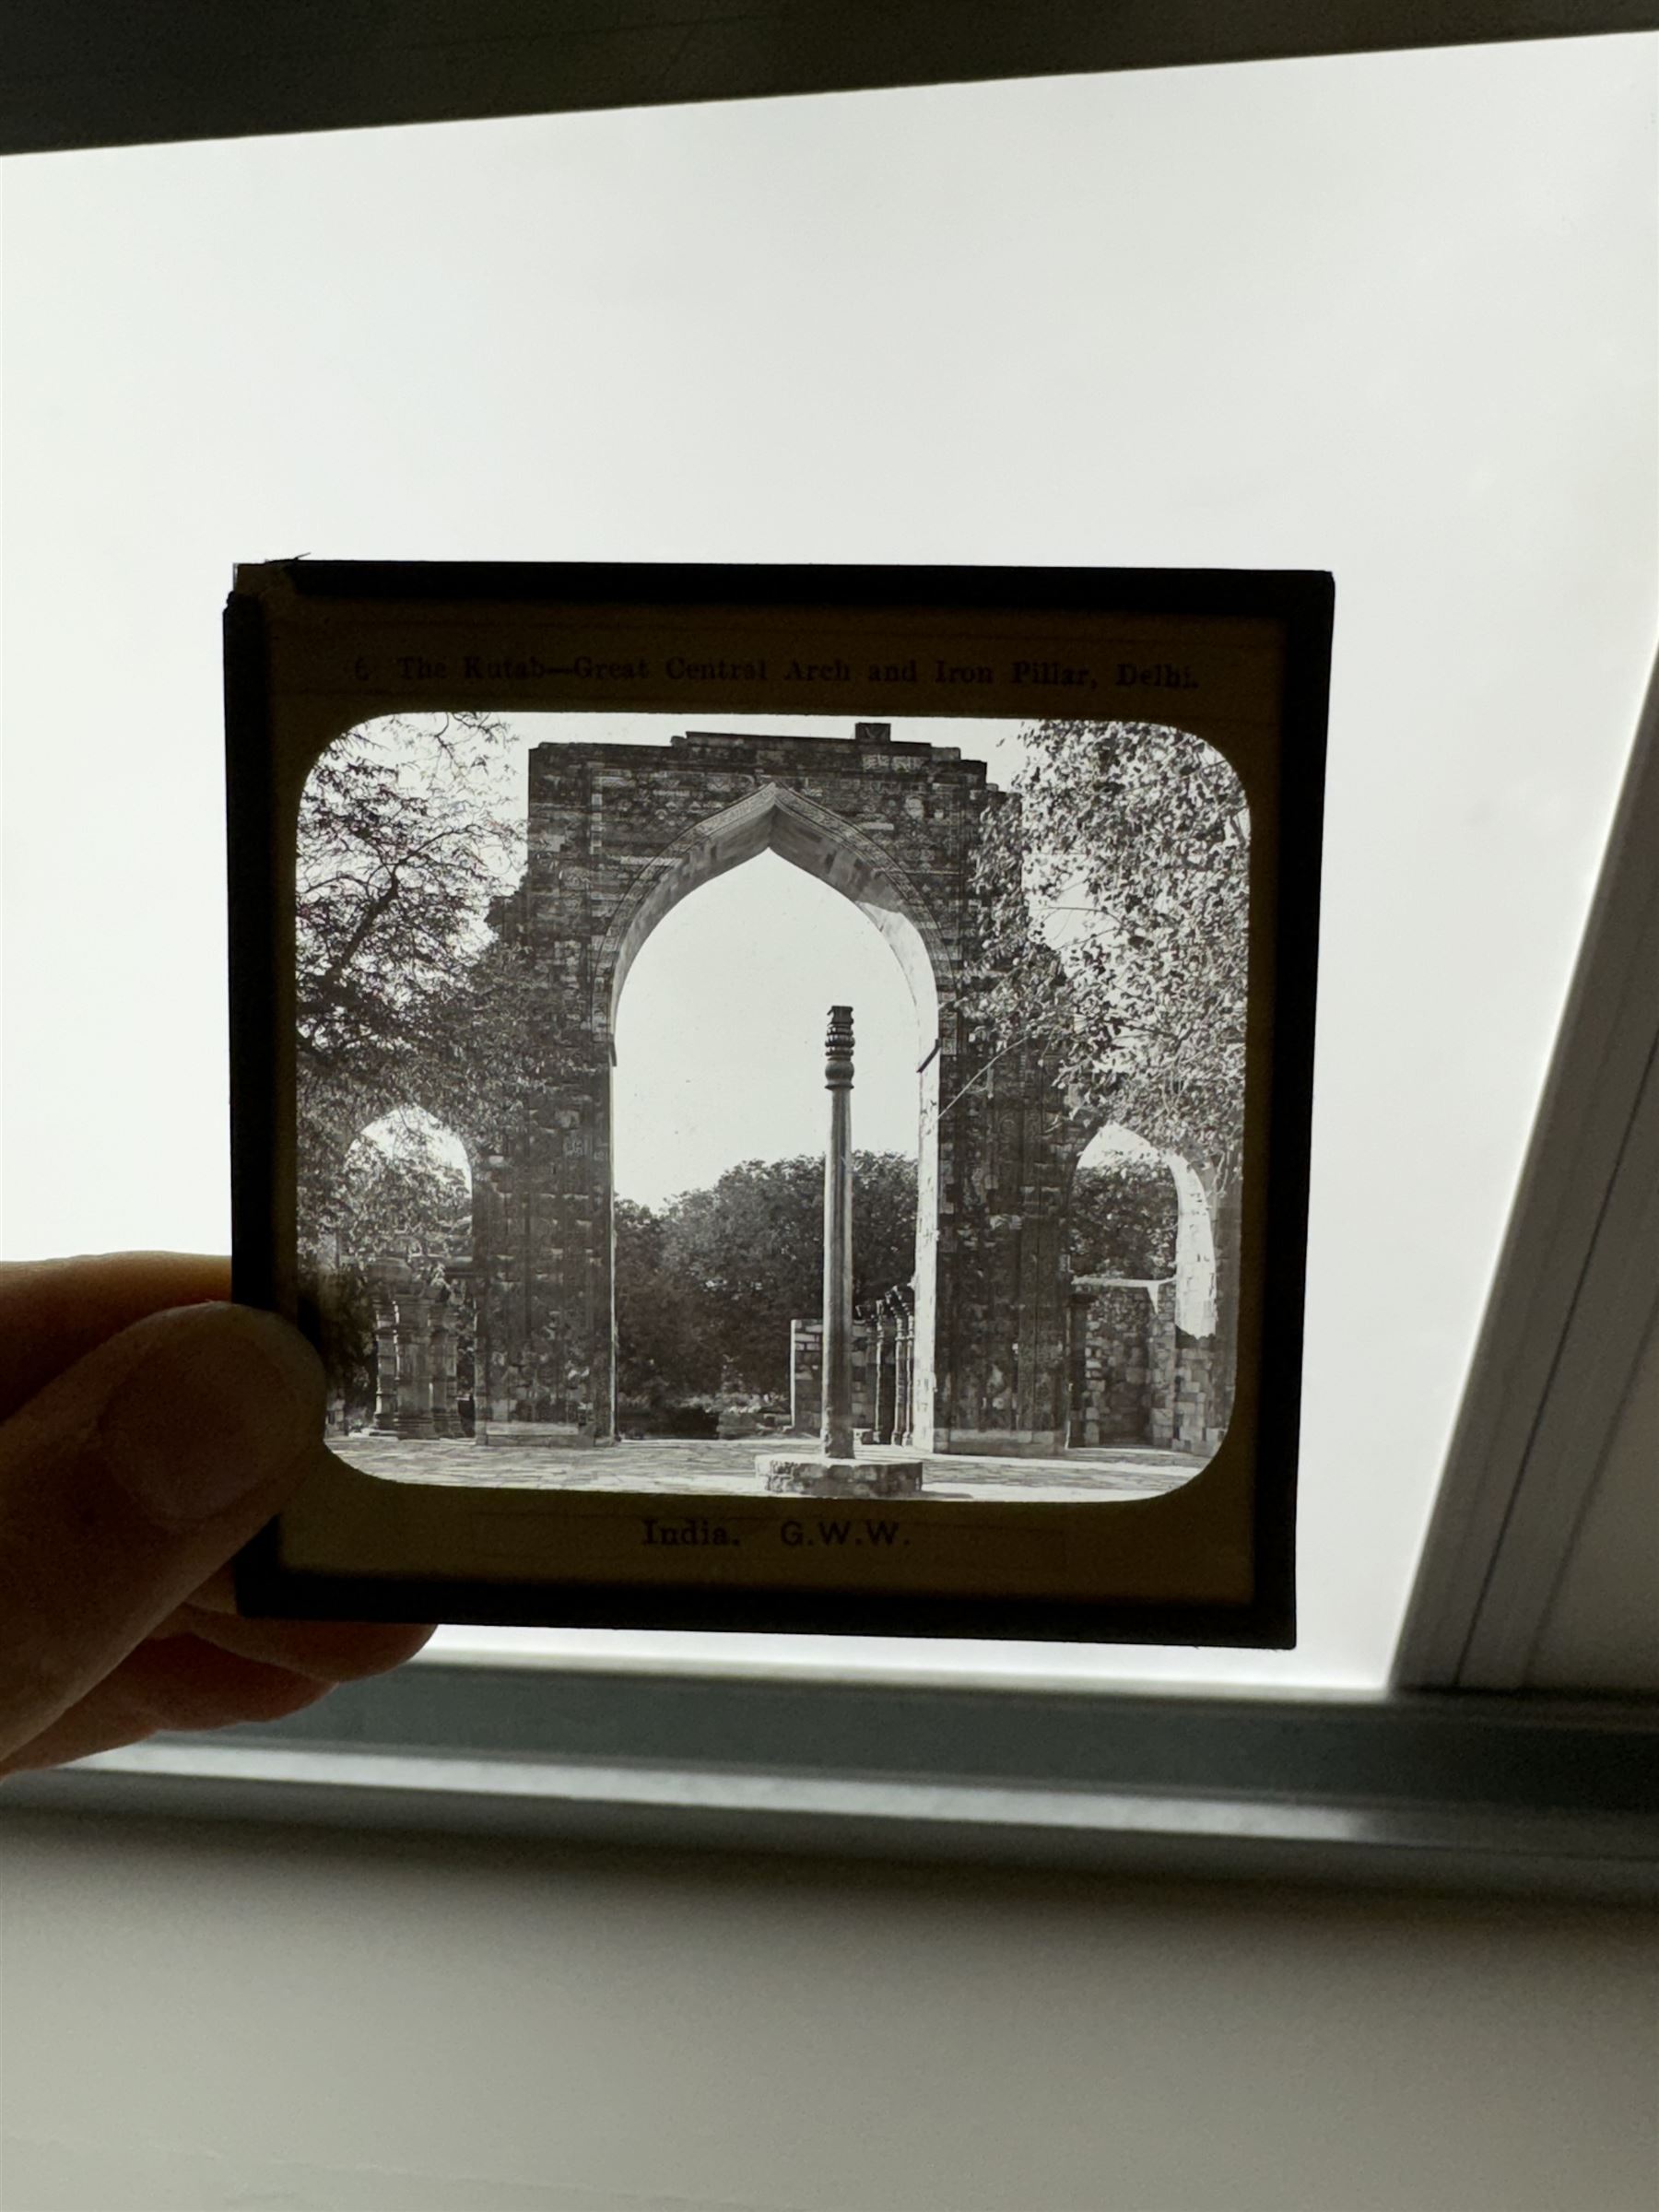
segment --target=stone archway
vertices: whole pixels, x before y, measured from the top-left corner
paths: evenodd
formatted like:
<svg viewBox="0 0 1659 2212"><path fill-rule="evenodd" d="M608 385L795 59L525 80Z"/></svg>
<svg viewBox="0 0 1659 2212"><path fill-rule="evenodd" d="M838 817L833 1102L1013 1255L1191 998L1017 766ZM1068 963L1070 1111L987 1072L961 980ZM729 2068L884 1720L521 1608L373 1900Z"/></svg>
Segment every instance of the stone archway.
<svg viewBox="0 0 1659 2212"><path fill-rule="evenodd" d="M871 921L893 949L912 993L923 1033L937 1039L941 994L953 997L959 986L954 958L921 892L877 840L804 792L771 781L688 829L639 879L630 896L618 906L600 948L594 972L595 1015L614 1039L617 1010L628 971L651 931L689 893L769 849L842 893Z"/></svg>
<svg viewBox="0 0 1659 2212"><path fill-rule="evenodd" d="M483 1164L476 1194L481 1388L492 1423L546 1423L604 1441L615 1437L611 1101L616 1011L630 964L658 922L698 887L770 849L850 898L897 954L931 1041L918 1070L919 1134L915 1432L920 1449L1048 1453L1064 1446L1067 1322L1063 1227L1072 1136L1063 1100L1044 1072L1018 1052L975 1057L967 996L982 977L983 951L972 877L982 823L1001 796L956 748L892 742L888 724L858 724L853 739L689 732L663 746L547 745L529 755L527 870L509 924L529 954L544 1046L559 1075Z"/></svg>
<svg viewBox="0 0 1659 2212"><path fill-rule="evenodd" d="M1225 1434L1232 1406L1237 1286L1220 1248L1214 1184L1184 1153L1150 1141L1132 1127L1110 1123L1093 1131L1077 1169L1117 1167L1157 1181L1173 1209L1172 1250L1151 1272L1123 1272L1126 1262L1088 1255L1088 1238L1072 1256L1068 1442L1074 1449L1150 1447L1211 1455ZM1102 1159L1091 1159L1096 1139L1111 1140ZM1074 1208L1074 1222L1087 1218L1082 1208Z"/></svg>
<svg viewBox="0 0 1659 2212"><path fill-rule="evenodd" d="M323 1278L337 1296L351 1276L356 1285L334 1317L349 1337L367 1325L372 1335L366 1408L344 1371L328 1401L327 1428L349 1431L352 1419L367 1410L375 1431L407 1439L470 1435L474 1426L473 1255L477 1243L477 1159L464 1135L426 1106L406 1100L363 1122L342 1147L336 1189L343 1200L351 1186L351 1162L363 1161L369 1181L355 1219L336 1218L329 1232L334 1262ZM445 1198L441 1181L447 1172L460 1187ZM361 1297L367 1309L350 1314L351 1297ZM372 1196L376 1164L386 1180Z"/></svg>
<svg viewBox="0 0 1659 2212"><path fill-rule="evenodd" d="M917 1309L929 1317L912 1387L931 1438L935 1400L933 1354L938 1245L937 1171L941 1006L953 1008L960 991L954 956L924 897L877 840L802 791L771 781L687 830L639 880L617 910L597 953L593 984L594 1037L609 1045L612 1066L621 996L635 959L662 920L703 887L770 851L843 895L875 926L897 959L915 1008L922 1052L917 1065L917 1202L912 1282ZM781 1317L780 1336L787 1335L791 1317Z"/></svg>

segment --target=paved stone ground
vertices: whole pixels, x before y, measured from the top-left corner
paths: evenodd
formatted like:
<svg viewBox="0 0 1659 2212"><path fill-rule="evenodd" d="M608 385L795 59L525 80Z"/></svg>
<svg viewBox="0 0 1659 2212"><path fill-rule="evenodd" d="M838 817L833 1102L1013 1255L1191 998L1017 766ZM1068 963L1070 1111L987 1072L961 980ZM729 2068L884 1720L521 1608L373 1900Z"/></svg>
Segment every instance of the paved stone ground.
<svg viewBox="0 0 1659 2212"><path fill-rule="evenodd" d="M759 1452L811 1451L809 1441L773 1436L716 1441L643 1440L589 1449L478 1444L472 1440L403 1440L362 1432L329 1440L337 1455L370 1474L395 1480L497 1488L568 1488L668 1494L766 1494L754 1463ZM1140 1449L1089 1449L1054 1459L1005 1459L955 1455L929 1457L925 1462L923 1495L941 1499L995 1499L1009 1502L1126 1499L1156 1495L1179 1487L1206 1463L1190 1455ZM896 1447L866 1447L857 1456L876 1460L911 1456Z"/></svg>

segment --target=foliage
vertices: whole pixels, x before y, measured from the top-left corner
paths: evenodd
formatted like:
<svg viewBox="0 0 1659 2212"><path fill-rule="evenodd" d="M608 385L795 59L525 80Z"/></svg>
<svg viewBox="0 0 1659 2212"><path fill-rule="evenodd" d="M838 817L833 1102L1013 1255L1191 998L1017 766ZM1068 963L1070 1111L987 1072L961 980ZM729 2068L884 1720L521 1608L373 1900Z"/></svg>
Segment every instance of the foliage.
<svg viewBox="0 0 1659 2212"><path fill-rule="evenodd" d="M1215 1189L1236 1176L1241 1131L1246 1008L1249 821L1243 793L1230 763L1191 734L1153 724L1051 721L1022 733L1029 753L1010 800L988 818L978 871L990 974L981 1010L994 1050L1023 1041L1049 1057L1086 1114L1124 1124L1156 1144L1191 1158Z"/></svg>
<svg viewBox="0 0 1659 2212"><path fill-rule="evenodd" d="M356 1264L322 1270L312 1268L302 1270L299 1311L300 1324L318 1351L333 1387L340 1390L349 1406L359 1410L373 1404L375 1374L375 1323L373 1299L365 1277Z"/></svg>
<svg viewBox="0 0 1659 2212"><path fill-rule="evenodd" d="M379 1124L348 1150L336 1187L335 1220L342 1252L361 1259L394 1254L407 1257L417 1253L447 1256L471 1253L471 1194L467 1178L441 1147L437 1127L418 1112L404 1112Z"/></svg>
<svg viewBox="0 0 1659 2212"><path fill-rule="evenodd" d="M789 1321L822 1311L823 1163L818 1156L801 1156L776 1161L749 1160L726 1171L712 1188L679 1194L658 1214L619 1200L617 1228L617 1285L620 1392L624 1397L651 1395L659 1378L663 1390L740 1388L782 1395L789 1390ZM901 1154L859 1152L853 1159L854 1302L864 1304L909 1281L914 1267L915 1164Z"/></svg>
<svg viewBox="0 0 1659 2212"><path fill-rule="evenodd" d="M1073 1276L1098 1275L1144 1281L1167 1279L1173 1274L1179 1206L1174 1184L1166 1167L1160 1161L1130 1158L1077 1168L1070 1212L1070 1264Z"/></svg>
<svg viewBox="0 0 1659 2212"><path fill-rule="evenodd" d="M324 752L308 777L299 809L296 901L296 1041L302 1219L312 1245L335 1208L342 1159L356 1132L391 1109L418 1104L459 1132L483 1139L507 1120L517 1088L533 1077L520 1044L519 1000L528 982L520 959L498 929L503 900L523 874L522 837L503 796L507 725L483 714L383 719L340 737Z"/></svg>
<svg viewBox="0 0 1659 2212"><path fill-rule="evenodd" d="M383 1121L352 1145L333 1187L326 1234L311 1241L301 1277L300 1318L330 1376L354 1408L373 1402L375 1347L374 1301L363 1264L381 1257L443 1257L468 1253L471 1238L471 1193L466 1177L441 1147L435 1125L417 1112L403 1112Z"/></svg>
<svg viewBox="0 0 1659 2212"><path fill-rule="evenodd" d="M674 1267L667 1253L669 1220L643 1205L619 1197L615 1203L615 1287L618 1351L618 1393L622 1402L661 1404L709 1387L712 1362L693 1287ZM719 1364L714 1361L713 1382L719 1383Z"/></svg>

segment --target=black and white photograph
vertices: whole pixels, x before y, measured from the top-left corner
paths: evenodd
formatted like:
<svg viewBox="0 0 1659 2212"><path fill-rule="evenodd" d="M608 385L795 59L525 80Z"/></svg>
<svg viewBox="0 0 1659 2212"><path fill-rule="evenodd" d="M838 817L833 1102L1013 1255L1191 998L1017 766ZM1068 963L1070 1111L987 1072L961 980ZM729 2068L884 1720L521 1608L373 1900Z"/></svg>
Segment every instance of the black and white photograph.
<svg viewBox="0 0 1659 2212"><path fill-rule="evenodd" d="M349 1466L392 1484L658 1493L686 1502L735 1493L1124 1505L1181 1488L1205 1469L1232 1413L1239 1315L1252 820L1239 775L1218 749L1171 720L787 715L703 708L688 713L413 712L365 720L320 751L298 805L294 984L298 1216L303 1308L330 1370L329 1447Z"/></svg>

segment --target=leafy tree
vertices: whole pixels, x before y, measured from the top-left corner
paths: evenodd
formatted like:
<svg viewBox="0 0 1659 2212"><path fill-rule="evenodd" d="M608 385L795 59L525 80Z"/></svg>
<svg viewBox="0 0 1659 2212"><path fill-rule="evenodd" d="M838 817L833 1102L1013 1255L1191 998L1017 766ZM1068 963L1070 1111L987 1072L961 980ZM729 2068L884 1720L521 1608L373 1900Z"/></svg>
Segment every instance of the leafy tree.
<svg viewBox="0 0 1659 2212"><path fill-rule="evenodd" d="M451 1256L468 1253L471 1241L471 1195L468 1179L441 1147L436 1125L415 1112L394 1115L360 1138L348 1151L338 1185L336 1219L342 1249L361 1260L391 1254Z"/></svg>
<svg viewBox="0 0 1659 2212"><path fill-rule="evenodd" d="M641 1204L618 1197L615 1205L615 1285L618 1350L618 1394L623 1403L663 1403L719 1385L718 1363L712 1377L705 1325L693 1287L674 1269L667 1253L668 1221Z"/></svg>
<svg viewBox="0 0 1659 2212"><path fill-rule="evenodd" d="M1178 1200L1169 1171L1159 1162L1130 1158L1078 1167L1074 1182L1069 1221L1071 1269L1074 1276L1099 1275L1138 1280L1165 1280L1174 1273Z"/></svg>
<svg viewBox="0 0 1659 2212"><path fill-rule="evenodd" d="M818 1156L801 1156L776 1161L749 1160L726 1171L712 1188L681 1194L658 1215L618 1202L617 1284L621 1392L651 1373L704 1392L731 1386L783 1395L789 1388L789 1322L820 1312L822 1294L823 1162ZM860 1152L853 1160L854 1300L863 1304L910 1280L914 1266L915 1165L905 1155Z"/></svg>
<svg viewBox="0 0 1659 2212"><path fill-rule="evenodd" d="M504 786L507 725L483 714L382 719L335 740L314 764L301 796L298 826L296 920L296 1030L302 1234L314 1246L338 1209L344 1155L358 1131L390 1110L416 1103L464 1133L483 1136L506 1118L515 1088L530 1079L517 1002L528 981L519 958L499 929L504 901L523 874L522 829L512 818Z"/></svg>
<svg viewBox="0 0 1659 2212"><path fill-rule="evenodd" d="M1084 1112L1127 1124L1153 1143L1190 1159L1216 1200L1236 1182L1241 1137L1247 974L1248 810L1235 771L1214 748L1183 731L1152 724L1052 721L1024 731L1029 758L1009 801L989 817L978 870L990 973L981 1010L994 1049L1027 1041L1051 1058Z"/></svg>
<svg viewBox="0 0 1659 2212"><path fill-rule="evenodd" d="M300 1324L322 1358L333 1392L337 1392L350 1413L359 1414L373 1403L376 1356L374 1300L364 1271L354 1262L348 1260L325 1269L302 1267L299 1312Z"/></svg>
<svg viewBox="0 0 1659 2212"><path fill-rule="evenodd" d="M385 1257L441 1259L467 1253L471 1236L471 1195L467 1178L443 1150L436 1125L418 1112L403 1112L382 1122L349 1147L331 1193L327 1226L318 1234L301 1268L301 1316L332 1379L354 1410L372 1400L375 1350L374 1301L366 1264Z"/></svg>

